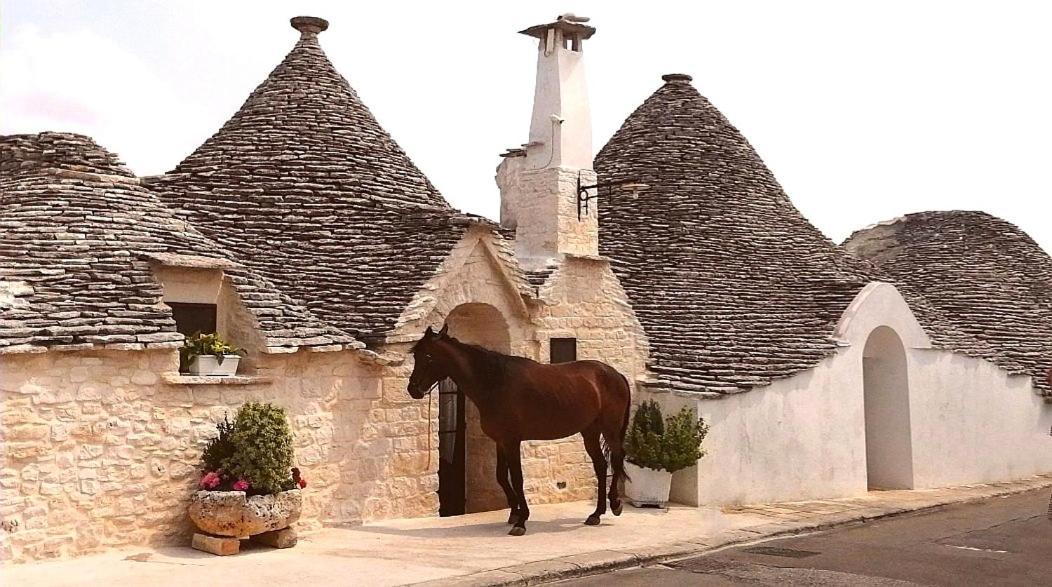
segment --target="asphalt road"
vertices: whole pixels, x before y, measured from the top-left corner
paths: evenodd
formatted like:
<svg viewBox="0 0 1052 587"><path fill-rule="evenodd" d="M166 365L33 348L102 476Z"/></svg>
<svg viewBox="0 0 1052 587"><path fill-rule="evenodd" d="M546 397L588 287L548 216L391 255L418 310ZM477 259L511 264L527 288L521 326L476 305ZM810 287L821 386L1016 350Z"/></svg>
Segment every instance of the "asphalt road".
<svg viewBox="0 0 1052 587"><path fill-rule="evenodd" d="M576 586L646 586L813 585L921 585L970 586L974 585L1019 586L1052 585L1052 520L1048 519L1049 489L1019 494L972 504L950 506L932 512L905 515L823 532L731 548L704 555L643 568L630 569L559 583Z"/></svg>

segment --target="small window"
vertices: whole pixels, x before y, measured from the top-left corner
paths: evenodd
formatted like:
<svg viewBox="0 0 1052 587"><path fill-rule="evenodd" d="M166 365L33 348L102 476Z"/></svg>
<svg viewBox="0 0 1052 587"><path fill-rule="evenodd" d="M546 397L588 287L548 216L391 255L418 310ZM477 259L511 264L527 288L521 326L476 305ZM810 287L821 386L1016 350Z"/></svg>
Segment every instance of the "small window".
<svg viewBox="0 0 1052 587"><path fill-rule="evenodd" d="M577 360L577 342L575 338L552 338L550 341L550 363L554 364L575 361Z"/></svg>
<svg viewBox="0 0 1052 587"><path fill-rule="evenodd" d="M176 323L176 330L185 336L190 336L196 333L215 333L217 326L217 306L213 304L167 302L168 306L172 309L173 317Z"/></svg>

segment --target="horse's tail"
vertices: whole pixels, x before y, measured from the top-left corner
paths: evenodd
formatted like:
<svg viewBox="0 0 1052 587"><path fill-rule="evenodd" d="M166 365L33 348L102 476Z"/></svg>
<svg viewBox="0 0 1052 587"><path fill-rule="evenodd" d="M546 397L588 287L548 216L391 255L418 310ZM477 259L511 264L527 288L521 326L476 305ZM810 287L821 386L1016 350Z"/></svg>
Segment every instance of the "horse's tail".
<svg viewBox="0 0 1052 587"><path fill-rule="evenodd" d="M631 481L623 465L624 455L624 443L630 419L631 405L631 387L626 377L618 371L615 371L625 386L626 404L617 442L620 450L620 458L611 462L614 471L614 482L623 481ZM604 454L609 462L612 450L610 444L604 436L603 443L603 448Z"/></svg>

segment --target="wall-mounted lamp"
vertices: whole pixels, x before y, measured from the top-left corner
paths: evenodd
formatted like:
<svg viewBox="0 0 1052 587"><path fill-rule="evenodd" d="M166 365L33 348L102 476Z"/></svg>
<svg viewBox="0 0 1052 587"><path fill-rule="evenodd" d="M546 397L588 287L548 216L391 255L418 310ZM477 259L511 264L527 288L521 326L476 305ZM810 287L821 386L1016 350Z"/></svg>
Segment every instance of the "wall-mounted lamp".
<svg viewBox="0 0 1052 587"><path fill-rule="evenodd" d="M598 192L589 195L588 191L594 189L610 187L617 187L626 188L631 191L636 192L648 189L650 186L635 179L606 182L601 182L591 185L582 185L581 178L580 172L577 179L577 186L578 220L580 221L583 215L587 214L589 210L589 201L598 198Z"/></svg>

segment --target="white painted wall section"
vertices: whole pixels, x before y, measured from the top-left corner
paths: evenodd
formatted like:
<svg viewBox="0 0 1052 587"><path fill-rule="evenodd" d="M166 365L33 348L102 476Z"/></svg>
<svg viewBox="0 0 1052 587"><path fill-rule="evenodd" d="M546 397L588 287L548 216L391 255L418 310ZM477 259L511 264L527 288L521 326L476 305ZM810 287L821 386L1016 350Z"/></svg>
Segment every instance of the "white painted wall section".
<svg viewBox="0 0 1052 587"><path fill-rule="evenodd" d="M705 447L707 454L697 466L674 474L672 500L688 504L724 504L772 502L851 496L865 493L869 485L883 485L882 474L904 486L910 472L914 489L1011 480L1052 471L1052 405L1035 393L1029 377L1011 375L990 362L932 348L930 340L895 287L876 281L862 290L843 315L833 335L844 346L813 369L749 392L712 399L668 393L654 394L668 411L689 405L711 425ZM899 393L889 405L866 414L866 355L870 355L870 392L886 401L888 391ZM872 443L883 434L899 439L889 447L868 447L883 461L871 464L867 458L867 417L881 420L868 426ZM896 337L902 344L899 350L892 343Z"/></svg>

